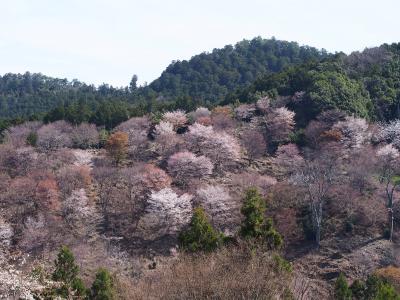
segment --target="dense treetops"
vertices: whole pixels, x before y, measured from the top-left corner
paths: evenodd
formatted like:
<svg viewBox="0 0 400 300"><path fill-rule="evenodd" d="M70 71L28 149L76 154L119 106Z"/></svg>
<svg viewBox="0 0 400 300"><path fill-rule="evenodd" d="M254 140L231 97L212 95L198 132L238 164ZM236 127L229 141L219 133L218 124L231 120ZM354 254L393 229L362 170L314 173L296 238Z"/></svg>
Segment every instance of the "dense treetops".
<svg viewBox="0 0 400 300"><path fill-rule="evenodd" d="M400 59L399 44L385 45L379 47L368 49L362 52L355 52L347 56L341 53L321 61L316 61L289 67L282 72L266 75L255 80L252 85L227 96L225 103L231 103L238 99L242 102L254 102L262 93L274 98L279 98L296 111L297 122L304 124L321 112L330 109L338 109L359 116L377 120L387 120L399 117L400 85Z"/></svg>
<svg viewBox="0 0 400 300"><path fill-rule="evenodd" d="M306 46L300 46L294 42L289 42L272 39L267 40L258 37L251 40L244 40L233 46L228 45L221 49L215 49L210 53L204 53L194 56L188 61L175 61L171 63L158 79L151 83L149 87L150 88L164 97L171 98L182 96L189 96L195 99L200 99L207 100L213 103L223 99L227 93L237 88L251 83L261 74L268 72L278 72L291 65L305 62L311 60L318 60L329 55L324 51L320 51L315 48Z"/></svg>
<svg viewBox="0 0 400 300"><path fill-rule="evenodd" d="M260 75L266 72L278 72L287 66L327 56L326 52L305 46L300 47L297 43L292 42L280 41L274 39L266 40L259 38L251 40L245 40L233 46L229 45L221 49L215 49L210 53L204 53L195 56L188 61L175 61L170 64L160 77L148 86L136 87L137 78L135 74L129 87L117 88L104 84L97 87L80 82L76 80L71 81L48 77L38 73L14 74L10 73L0 76L0 118L26 117L31 115L48 111L57 107L68 107L63 111L58 111L57 114L70 116L75 110L85 116L90 109L95 111L102 102L106 101L132 103L141 102L147 111L151 108L155 99L170 100L177 103L181 108L188 109L187 105L191 102L201 103L207 101L214 103L223 99L226 94L237 88L251 83ZM71 107L70 103L80 103ZM98 115L94 118L104 117Z"/></svg>
<svg viewBox="0 0 400 300"><path fill-rule="evenodd" d="M285 105L296 112L296 122L299 127L303 127L320 112L331 109L338 109L357 116L374 120L388 120L399 117L400 107L400 44L384 45L348 55L341 53L334 55L309 47L301 47L297 44L272 39L266 40L256 38L250 41L245 40L233 46L228 46L195 56L188 61L173 62L162 74L159 78L147 86L137 87L135 75L129 87L115 88L106 84L96 87L82 83L76 80L70 81L52 78L39 74L6 74L0 77L0 130L21 121L20 119L8 120L1 120L1 118L29 117L33 120L42 119L46 122L52 122L63 119L75 124L90 122L110 129L131 117L145 114L182 109L190 111L201 105L211 107L219 103L255 102L261 95L267 95L276 102L273 106ZM207 121L207 117L199 123Z"/></svg>

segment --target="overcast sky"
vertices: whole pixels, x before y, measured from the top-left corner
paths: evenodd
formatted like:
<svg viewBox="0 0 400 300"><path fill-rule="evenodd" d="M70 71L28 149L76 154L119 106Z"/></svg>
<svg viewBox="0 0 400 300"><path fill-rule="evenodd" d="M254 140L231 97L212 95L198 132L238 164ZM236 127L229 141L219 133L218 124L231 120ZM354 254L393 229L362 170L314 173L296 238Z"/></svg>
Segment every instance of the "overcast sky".
<svg viewBox="0 0 400 300"><path fill-rule="evenodd" d="M187 59L196 54L257 36L295 41L302 45L309 45L333 51L350 52L385 43L400 42L400 0L329 0L198 0L4 0L0 0L0 74L11 72L39 72L51 76L71 79L75 78L88 83L100 84L104 82L117 86L126 86L133 74L138 74L140 83L156 79L171 61Z"/></svg>

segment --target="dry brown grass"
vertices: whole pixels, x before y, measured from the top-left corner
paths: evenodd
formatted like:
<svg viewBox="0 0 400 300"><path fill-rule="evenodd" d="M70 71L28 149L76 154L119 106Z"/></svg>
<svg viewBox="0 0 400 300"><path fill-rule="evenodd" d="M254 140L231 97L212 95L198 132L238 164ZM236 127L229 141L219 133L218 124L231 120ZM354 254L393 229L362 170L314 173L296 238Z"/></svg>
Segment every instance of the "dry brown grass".
<svg viewBox="0 0 400 300"><path fill-rule="evenodd" d="M397 291L400 291L400 268L393 266L389 266L387 267L378 269L375 273L379 276L380 276L386 279L392 284L393 284Z"/></svg>
<svg viewBox="0 0 400 300"><path fill-rule="evenodd" d="M158 269L151 274L141 279L136 285L123 287L124 298L129 299L284 299L288 292L288 285L290 281L290 273L281 269L270 253L252 249L245 245L234 246L209 254L189 255L184 253L171 266Z"/></svg>

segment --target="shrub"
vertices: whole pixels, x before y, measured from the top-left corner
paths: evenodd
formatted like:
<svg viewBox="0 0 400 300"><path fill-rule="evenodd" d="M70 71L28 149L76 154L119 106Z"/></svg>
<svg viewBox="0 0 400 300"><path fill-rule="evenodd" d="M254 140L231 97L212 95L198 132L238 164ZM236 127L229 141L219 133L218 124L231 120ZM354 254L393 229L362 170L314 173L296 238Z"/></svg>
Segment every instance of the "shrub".
<svg viewBox="0 0 400 300"><path fill-rule="evenodd" d="M179 238L181 245L183 249L191 252L202 251L210 251L214 250L220 246L222 241L222 236L214 230L209 221L203 209L199 207L194 210L194 213L192 219L188 229L180 234Z"/></svg>
<svg viewBox="0 0 400 300"><path fill-rule="evenodd" d="M341 273L337 279L335 283L335 299L340 300L351 300L352 298L352 292L348 285L348 284L344 275Z"/></svg>
<svg viewBox="0 0 400 300"><path fill-rule="evenodd" d="M27 137L26 139L26 143L31 146L34 147L36 147L38 138L38 136L36 132L30 132Z"/></svg>
<svg viewBox="0 0 400 300"><path fill-rule="evenodd" d="M361 300L365 299L365 291L366 287L364 283L360 280L356 279L352 284L350 287L352 294L353 299L357 300Z"/></svg>

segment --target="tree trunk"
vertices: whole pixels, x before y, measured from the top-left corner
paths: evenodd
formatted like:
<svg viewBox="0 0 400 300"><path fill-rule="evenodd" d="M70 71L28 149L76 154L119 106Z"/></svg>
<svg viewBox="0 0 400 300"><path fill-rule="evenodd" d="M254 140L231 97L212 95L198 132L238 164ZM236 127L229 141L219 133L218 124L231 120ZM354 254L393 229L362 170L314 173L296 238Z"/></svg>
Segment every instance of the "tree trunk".
<svg viewBox="0 0 400 300"><path fill-rule="evenodd" d="M316 243L317 249L319 248L320 244L320 240L321 230L320 225L317 225L316 228Z"/></svg>
<svg viewBox="0 0 400 300"><path fill-rule="evenodd" d="M392 241L393 236L394 220L394 216L393 209L392 207L388 209L389 211L389 216L390 228L390 232L389 241L393 242Z"/></svg>

